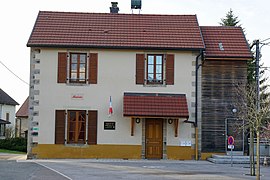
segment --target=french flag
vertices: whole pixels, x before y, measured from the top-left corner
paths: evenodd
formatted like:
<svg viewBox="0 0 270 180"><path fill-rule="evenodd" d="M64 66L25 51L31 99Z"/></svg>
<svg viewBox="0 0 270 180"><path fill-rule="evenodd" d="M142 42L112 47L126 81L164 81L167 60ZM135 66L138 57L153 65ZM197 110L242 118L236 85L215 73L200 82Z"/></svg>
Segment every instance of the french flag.
<svg viewBox="0 0 270 180"><path fill-rule="evenodd" d="M109 110L109 115L110 117L113 113L112 103L111 96L110 97Z"/></svg>

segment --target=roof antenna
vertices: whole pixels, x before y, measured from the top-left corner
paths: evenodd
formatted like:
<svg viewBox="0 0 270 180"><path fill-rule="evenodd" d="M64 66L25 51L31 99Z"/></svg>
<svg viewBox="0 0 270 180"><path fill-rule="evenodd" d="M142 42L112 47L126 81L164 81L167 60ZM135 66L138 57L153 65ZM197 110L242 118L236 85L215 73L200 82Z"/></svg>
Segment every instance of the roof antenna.
<svg viewBox="0 0 270 180"><path fill-rule="evenodd" d="M133 13L133 9L139 9L139 13L140 15L142 3L141 0L131 0L131 5L132 15Z"/></svg>

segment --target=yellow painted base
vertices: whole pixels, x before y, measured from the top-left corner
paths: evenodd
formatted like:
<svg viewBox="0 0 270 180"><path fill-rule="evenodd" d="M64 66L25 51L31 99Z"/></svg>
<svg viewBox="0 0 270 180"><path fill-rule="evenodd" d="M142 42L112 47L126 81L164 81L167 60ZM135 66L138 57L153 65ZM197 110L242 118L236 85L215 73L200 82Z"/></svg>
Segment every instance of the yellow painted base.
<svg viewBox="0 0 270 180"><path fill-rule="evenodd" d="M210 153L201 153L201 160L206 160L206 159L211 157L213 154L221 155L225 155L225 153L216 153L212 152Z"/></svg>
<svg viewBox="0 0 270 180"><path fill-rule="evenodd" d="M77 159L84 158L107 158L128 159L140 159L141 157L141 146L139 145L102 145L70 146L61 145L49 144L40 144L36 147L32 148L32 153L37 155L35 156L38 158L75 158L73 159L79 158Z"/></svg>
<svg viewBox="0 0 270 180"><path fill-rule="evenodd" d="M138 145L102 145L70 146L50 144L38 144L37 146L32 148L32 154L36 155L36 158L44 159L57 158L84 159L84 158L107 159L105 158L114 159L141 159L142 157L141 150L142 152L142 146ZM190 147L167 146L167 159L184 160L192 160L195 154L195 150Z"/></svg>
<svg viewBox="0 0 270 180"><path fill-rule="evenodd" d="M195 154L195 150L190 147L186 146L168 146L167 149L167 157L168 159L185 160L189 160L193 159L193 158Z"/></svg>

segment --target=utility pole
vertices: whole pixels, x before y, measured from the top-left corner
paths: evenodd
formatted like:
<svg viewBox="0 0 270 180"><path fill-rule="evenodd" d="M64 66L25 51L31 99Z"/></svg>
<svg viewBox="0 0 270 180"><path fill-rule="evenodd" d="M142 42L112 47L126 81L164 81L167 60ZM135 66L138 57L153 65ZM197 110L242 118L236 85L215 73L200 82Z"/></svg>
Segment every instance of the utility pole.
<svg viewBox="0 0 270 180"><path fill-rule="evenodd" d="M256 72L256 100L257 114L261 113L260 112L260 83L259 79L260 75L259 66L260 50L259 46L260 44L259 40L256 40ZM260 123L258 118L256 118L256 133L257 137L256 152L256 158L257 156L256 163L257 164L256 171L256 179L259 180L260 178L260 134L259 129Z"/></svg>

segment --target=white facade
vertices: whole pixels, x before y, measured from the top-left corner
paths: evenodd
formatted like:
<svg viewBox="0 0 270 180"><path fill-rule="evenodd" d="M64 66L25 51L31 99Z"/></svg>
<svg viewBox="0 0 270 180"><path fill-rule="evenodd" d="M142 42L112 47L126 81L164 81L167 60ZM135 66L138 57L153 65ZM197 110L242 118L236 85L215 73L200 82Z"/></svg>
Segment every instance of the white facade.
<svg viewBox="0 0 270 180"><path fill-rule="evenodd" d="M130 136L130 117L123 117L123 102L124 92L149 93L164 93L185 94L187 99L189 114L189 120L194 122L195 80L195 63L196 55L191 52L177 51L155 51L117 50L96 50L88 49L82 50L74 49L43 49L37 50L31 49L31 82L29 103L31 112L30 117L31 122L37 122L39 131L37 137L33 137L33 141L39 144L55 144L55 110L98 110L97 140L97 144L142 145L142 123L136 124L134 131L134 136ZM98 76L97 84L61 84L57 83L58 52L67 52L98 53ZM174 85L150 86L136 85L135 81L136 75L136 53L155 54L164 54L169 53L175 55L174 66ZM184 142L191 142L190 146L195 144L193 125L189 123L184 123L184 120L180 119L178 131L178 137L174 137L174 125L166 123L167 145L176 146L180 146ZM117 124L115 130L104 130L104 121L113 121ZM110 95L112 99L113 114L110 118L108 115L109 101ZM78 99L72 98L74 95L82 97Z"/></svg>
<svg viewBox="0 0 270 180"><path fill-rule="evenodd" d="M11 127L14 128L15 126L15 115L16 107L13 105L0 105L0 119L2 119L10 122L12 124L7 125L7 127Z"/></svg>

